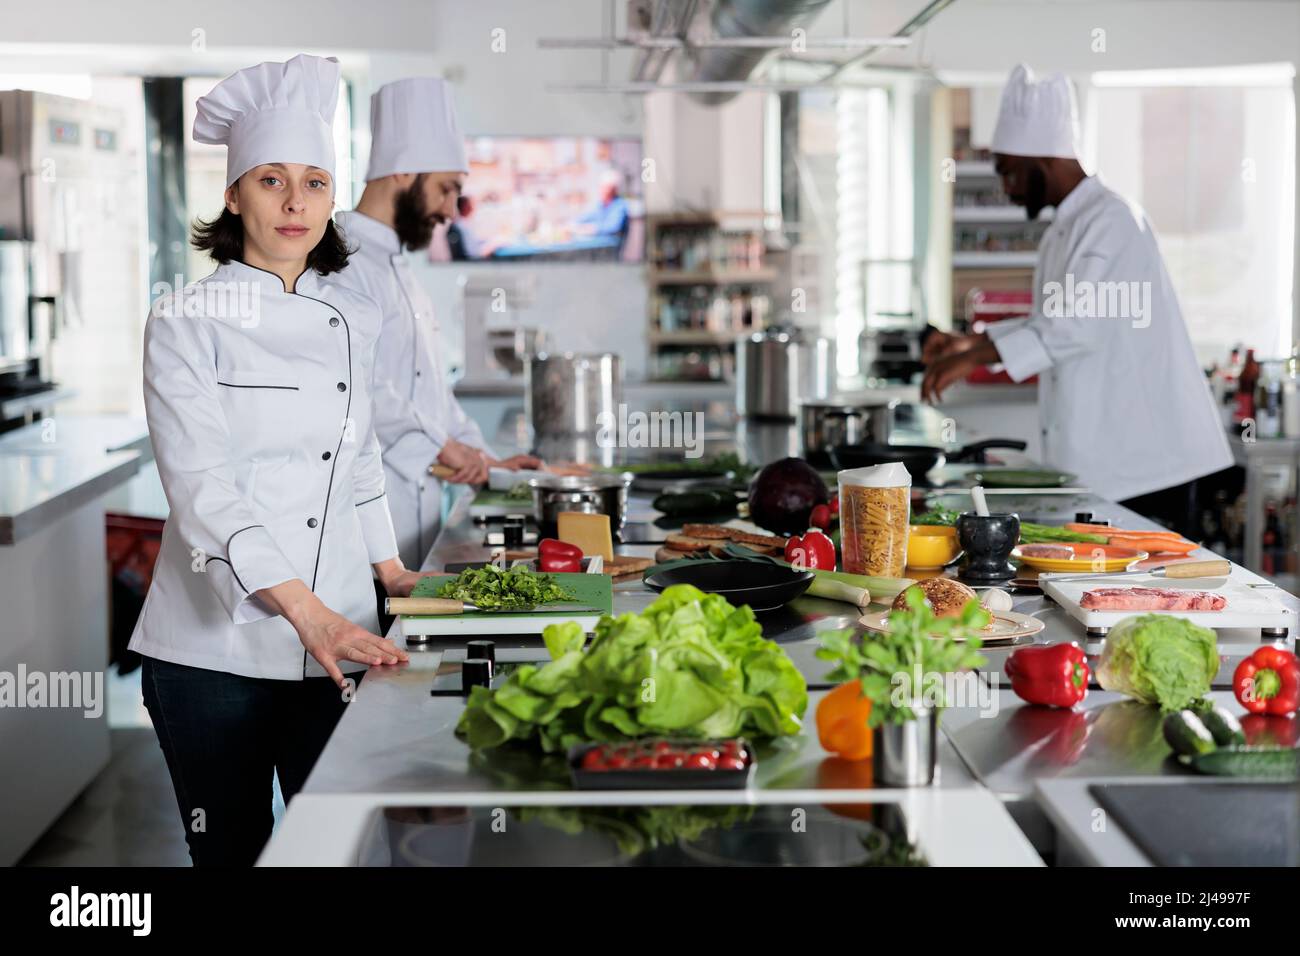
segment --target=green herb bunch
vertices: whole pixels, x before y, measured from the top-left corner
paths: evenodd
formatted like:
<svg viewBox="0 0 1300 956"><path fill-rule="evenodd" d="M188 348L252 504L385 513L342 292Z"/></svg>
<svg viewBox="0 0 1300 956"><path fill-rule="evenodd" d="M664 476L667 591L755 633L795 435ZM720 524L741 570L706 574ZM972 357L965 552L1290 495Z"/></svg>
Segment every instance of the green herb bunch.
<svg viewBox="0 0 1300 956"><path fill-rule="evenodd" d="M978 651L982 643L978 634L991 617L974 599L967 603L959 617L937 618L919 588L906 593L908 608L891 612L887 632L858 639L853 628L821 634L823 647L816 652L817 657L837 663L826 679L842 682L860 679L863 695L873 701L868 726L902 723L916 718L924 703L933 703L940 709L948 705L944 691L935 692L935 684L942 681L942 675L977 668L987 661Z"/></svg>
<svg viewBox="0 0 1300 956"><path fill-rule="evenodd" d="M481 568L468 568L460 572L455 578L440 585L435 593L435 597L450 598L470 602L483 609L521 610L551 603L574 600L576 596L563 588L552 575L533 571L522 565L505 570L493 565L488 565Z"/></svg>

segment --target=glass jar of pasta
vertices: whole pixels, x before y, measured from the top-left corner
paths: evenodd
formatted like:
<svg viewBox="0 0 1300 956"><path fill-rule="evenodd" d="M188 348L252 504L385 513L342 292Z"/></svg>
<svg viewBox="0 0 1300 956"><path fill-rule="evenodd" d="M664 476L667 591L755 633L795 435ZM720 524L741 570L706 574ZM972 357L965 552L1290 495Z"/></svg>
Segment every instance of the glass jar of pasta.
<svg viewBox="0 0 1300 956"><path fill-rule="evenodd" d="M842 471L838 473L843 570L850 573L889 577L902 577L905 568L909 527L911 475L902 462L891 462L869 467Z"/></svg>

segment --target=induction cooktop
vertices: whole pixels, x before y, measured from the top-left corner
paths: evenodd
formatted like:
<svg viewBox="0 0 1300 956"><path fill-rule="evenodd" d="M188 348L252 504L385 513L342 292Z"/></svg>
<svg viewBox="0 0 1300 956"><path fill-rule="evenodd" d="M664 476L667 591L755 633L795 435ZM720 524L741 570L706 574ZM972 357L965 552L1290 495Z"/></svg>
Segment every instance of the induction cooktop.
<svg viewBox="0 0 1300 956"><path fill-rule="evenodd" d="M897 804L836 804L824 806L684 805L643 806L383 807L374 813L358 851L358 865L387 867L582 866L928 866L918 848L908 841Z"/></svg>

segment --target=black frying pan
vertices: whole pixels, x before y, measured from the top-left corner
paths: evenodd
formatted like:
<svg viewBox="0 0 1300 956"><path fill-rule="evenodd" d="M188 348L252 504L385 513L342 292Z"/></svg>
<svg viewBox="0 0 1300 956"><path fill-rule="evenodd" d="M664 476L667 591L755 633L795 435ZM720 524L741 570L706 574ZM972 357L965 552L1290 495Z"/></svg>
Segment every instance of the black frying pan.
<svg viewBox="0 0 1300 956"><path fill-rule="evenodd" d="M858 445L844 445L831 449L829 453L833 467L837 470L865 467L890 462L902 461L915 482L924 483L926 473L945 462L987 463L986 450L999 448L1023 451L1027 446L1025 441L1008 439L988 439L970 444L952 452L937 446L866 443Z"/></svg>
<svg viewBox="0 0 1300 956"><path fill-rule="evenodd" d="M756 613L775 609L798 597L810 587L815 576L812 571L801 571L767 562L743 560L696 560L645 575L644 584L658 592L673 584L690 584L707 593L721 594L733 605L749 605Z"/></svg>

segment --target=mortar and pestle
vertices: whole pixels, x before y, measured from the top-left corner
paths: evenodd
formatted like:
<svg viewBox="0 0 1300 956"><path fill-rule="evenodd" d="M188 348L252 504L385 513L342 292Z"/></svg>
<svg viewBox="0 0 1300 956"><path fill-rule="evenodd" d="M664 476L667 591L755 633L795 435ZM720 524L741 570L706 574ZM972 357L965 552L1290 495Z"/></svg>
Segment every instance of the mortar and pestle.
<svg viewBox="0 0 1300 956"><path fill-rule="evenodd" d="M982 488L977 487L971 490L977 511L961 513L956 522L957 537L965 555L958 577L968 583L998 583L1014 578L1018 571L1009 561L1010 554L1020 539L1020 523L1018 515L1013 513L989 514Z"/></svg>

